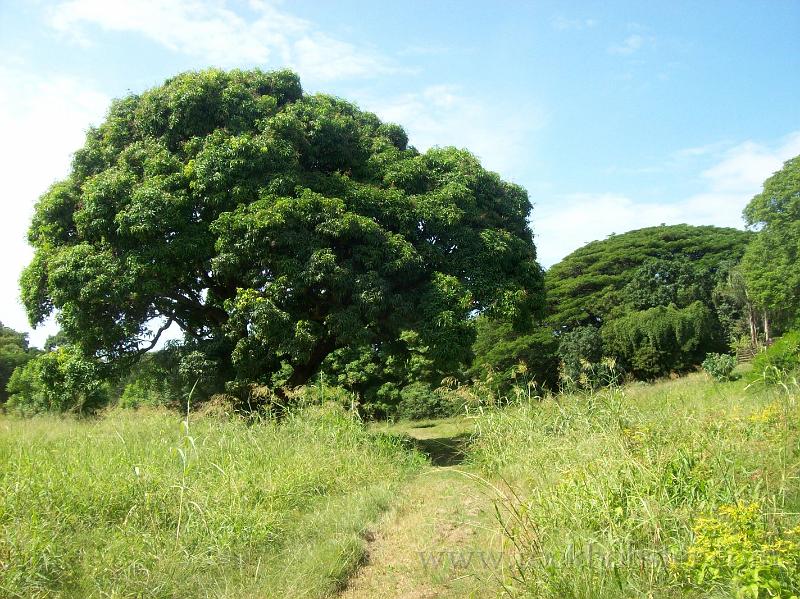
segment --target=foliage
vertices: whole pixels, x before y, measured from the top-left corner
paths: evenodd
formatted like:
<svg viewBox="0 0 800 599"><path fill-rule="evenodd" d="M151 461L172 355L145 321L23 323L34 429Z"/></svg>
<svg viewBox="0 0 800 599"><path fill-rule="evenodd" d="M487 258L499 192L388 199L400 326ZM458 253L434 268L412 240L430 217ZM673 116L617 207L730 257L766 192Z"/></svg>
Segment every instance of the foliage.
<svg viewBox="0 0 800 599"><path fill-rule="evenodd" d="M757 599L761 597L787 597L800 595L800 525L782 534L769 530L765 524L766 516L756 502L719 506L716 516L699 518L693 527L694 541L688 550L686 559L680 566L680 570L693 586L705 589L720 587L724 590L732 590L735 596Z"/></svg>
<svg viewBox="0 0 800 599"><path fill-rule="evenodd" d="M118 403L122 408L137 408L145 406L156 406L160 405L178 407L182 402L189 391L186 387L186 381L181 379L178 372L179 361L173 348L148 353L132 367L130 372L121 380Z"/></svg>
<svg viewBox="0 0 800 599"><path fill-rule="evenodd" d="M99 367L96 362L87 359L71 345L41 354L15 370L8 384L9 399L7 403L7 409L24 414L31 414L52 411L60 412L69 411L80 413L89 413L108 402L108 390Z"/></svg>
<svg viewBox="0 0 800 599"><path fill-rule="evenodd" d="M397 410L397 416L404 419L419 420L429 418L453 416L458 411L459 405L449 401L449 396L443 393L439 393L423 383L413 383L403 388L400 392L400 400Z"/></svg>
<svg viewBox="0 0 800 599"><path fill-rule="evenodd" d="M697 301L708 304L711 298L711 287L715 282L713 277L708 272L708 268L703 266L695 266L686 256L680 255L676 258L649 258L631 273L629 281L623 289L621 295L623 303L633 311L644 310L655 307L674 305L678 307L685 307Z"/></svg>
<svg viewBox="0 0 800 599"><path fill-rule="evenodd" d="M674 225L640 229L589 243L571 254L547 271L546 285L550 310L549 320L554 326L570 328L587 324L596 326L632 310L675 303L680 308L699 300L707 303L720 268L727 267L742 256L751 234L736 229L707 226Z"/></svg>
<svg viewBox="0 0 800 599"><path fill-rule="evenodd" d="M790 322L800 316L800 155L787 161L782 169L766 180L761 193L755 196L744 210L744 216L748 225L758 231L755 238L746 251L742 261L742 268L748 289L758 306L778 314L785 314Z"/></svg>
<svg viewBox="0 0 800 599"><path fill-rule="evenodd" d="M603 344L600 332L597 328L589 326L582 326L562 334L559 341L558 354L560 361L560 382L571 381L580 384L584 374L586 364L598 364L603 356ZM592 388L600 381L590 380L587 386Z"/></svg>
<svg viewBox="0 0 800 599"><path fill-rule="evenodd" d="M0 597L246 597L261 596L321 598L335 593L362 562L368 548L363 532L374 525L396 494L400 483L420 468L423 461L392 438L372 435L342 410L327 405L288 415L281 424L191 415L188 429L171 413L157 410L113 411L90 421L64 418L0 419L0 480L11 493L0 493ZM179 523L180 491L184 496L182 517Z"/></svg>
<svg viewBox="0 0 800 599"><path fill-rule="evenodd" d="M528 222L530 204L524 190L483 169L472 153L452 148L434 148L422 154L408 144L405 131L332 96L303 94L298 77L290 72L210 70L180 74L157 88L113 102L105 123L89 131L84 147L76 152L69 178L54 185L38 202L28 236L36 255L21 277L22 296L32 323L38 323L55 310L65 334L87 355L115 364L153 344L158 334L148 330L153 319L178 326L237 392L256 382L274 387L302 385L320 371L345 379L365 365L373 366L377 376L356 382L367 396L386 382L380 371L414 358L404 335L415 332L433 372L450 373L469 360L475 330L467 315L476 311L522 323L543 308L543 283ZM388 380L399 389L407 381Z"/></svg>
<svg viewBox="0 0 800 599"><path fill-rule="evenodd" d="M638 379L651 379L674 372L683 372L700 363L707 353L724 349L726 343L716 335L714 315L708 307L698 301L685 308L679 309L672 305L665 307L661 306L640 312L634 312L605 324L602 329L603 346L606 353L618 358L622 369Z"/></svg>
<svg viewBox="0 0 800 599"><path fill-rule="evenodd" d="M532 382L538 386L554 389L557 383L558 359L557 350L558 342L551 330L542 326L515 331L511 323L491 319L481 316L476 321L477 336L473 348L474 358L468 375L475 380L486 380L491 378L494 389L501 395L508 393L515 384Z"/></svg>
<svg viewBox="0 0 800 599"><path fill-rule="evenodd" d="M790 331L777 340L770 346L755 356L750 374L750 379L771 383L777 383L787 375L800 371L800 331Z"/></svg>
<svg viewBox="0 0 800 599"><path fill-rule="evenodd" d="M0 323L0 405L8 399L7 386L10 379L15 369L24 365L38 353L38 351L29 347L28 343L27 334L18 332Z"/></svg>
<svg viewBox="0 0 800 599"><path fill-rule="evenodd" d="M735 376L733 372L737 365L737 361L735 356L729 354L709 353L706 357L702 364L702 368L713 378L718 381L727 381L734 380Z"/></svg>
<svg viewBox="0 0 800 599"><path fill-rule="evenodd" d="M737 265L722 269L723 276L719 277L716 285L712 292L712 301L724 335L731 345L732 350L742 347L750 348L756 346L759 338L759 323L763 328L763 321L757 318L757 310L750 292L748 290L741 265Z"/></svg>

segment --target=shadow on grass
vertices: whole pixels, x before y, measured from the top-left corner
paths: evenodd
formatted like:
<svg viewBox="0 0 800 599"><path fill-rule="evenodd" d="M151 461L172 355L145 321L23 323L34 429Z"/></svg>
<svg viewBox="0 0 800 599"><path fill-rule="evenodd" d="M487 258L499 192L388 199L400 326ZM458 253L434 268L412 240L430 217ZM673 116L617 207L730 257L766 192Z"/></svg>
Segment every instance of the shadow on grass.
<svg viewBox="0 0 800 599"><path fill-rule="evenodd" d="M464 461L466 453L466 445L470 438L469 434L464 433L456 436L424 439L409 437L414 446L417 449L428 457L434 466L454 466L460 464Z"/></svg>

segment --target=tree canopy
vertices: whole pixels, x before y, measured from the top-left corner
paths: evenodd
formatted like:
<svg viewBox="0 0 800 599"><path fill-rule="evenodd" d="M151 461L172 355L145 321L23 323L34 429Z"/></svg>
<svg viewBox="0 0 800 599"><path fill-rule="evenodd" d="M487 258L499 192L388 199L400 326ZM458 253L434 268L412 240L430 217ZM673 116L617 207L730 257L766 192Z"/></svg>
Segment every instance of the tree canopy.
<svg viewBox="0 0 800 599"><path fill-rule="evenodd" d="M758 231L742 259L742 271L747 288L755 304L763 310L771 312L776 316L792 321L800 317L800 155L785 163L782 169L766 180L761 193L755 196L744 210L744 216L748 225Z"/></svg>
<svg viewBox="0 0 800 599"><path fill-rule="evenodd" d="M154 346L160 331L173 323L182 329L192 350L203 354L228 381L262 383L276 387L300 385L322 369L357 384L366 374L423 356L428 372L447 372L470 359L476 312L522 323L543 309L543 279L528 223L530 204L525 191L488 171L466 150L435 148L422 153L409 144L404 130L331 95L304 95L298 77L290 72L208 70L182 74L151 90L114 101L104 123L90 130L84 146L76 152L69 177L53 186L37 203L28 238L36 253L21 278L23 301L34 326L55 311L65 335L83 354L111 367Z"/></svg>
<svg viewBox="0 0 800 599"><path fill-rule="evenodd" d="M692 226L683 224L639 229L590 243L577 250L547 271L546 284L549 308L549 322L558 327L570 328L583 325L600 326L606 321L633 311L674 304L683 308L696 301L709 302L721 267L735 264L742 256L751 234L737 229L708 226Z"/></svg>

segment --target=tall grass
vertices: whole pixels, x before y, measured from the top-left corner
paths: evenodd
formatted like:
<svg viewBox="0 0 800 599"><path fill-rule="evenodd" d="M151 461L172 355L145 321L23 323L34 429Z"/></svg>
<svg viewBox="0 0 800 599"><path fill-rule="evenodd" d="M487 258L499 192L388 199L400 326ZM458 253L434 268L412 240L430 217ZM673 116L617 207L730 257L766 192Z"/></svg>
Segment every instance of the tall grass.
<svg viewBox="0 0 800 599"><path fill-rule="evenodd" d="M582 395L569 395L520 403L517 407L485 413L479 421L470 459L483 473L506 480L512 490L498 501L498 515L515 560L501 582L508 595L555 598L716 596L787 597L800 593L800 425L796 388L746 389L743 382L718 384L699 374L653 386L638 385Z"/></svg>
<svg viewBox="0 0 800 599"><path fill-rule="evenodd" d="M93 422L49 418L0 420L0 597L225 597L322 596L335 590L364 557L364 531L387 505L398 485L421 465L421 460L394 440L369 434L340 409L323 407L288 416L282 424L267 421L252 425L237 420L196 416L188 427L177 414L165 412L115 412Z"/></svg>

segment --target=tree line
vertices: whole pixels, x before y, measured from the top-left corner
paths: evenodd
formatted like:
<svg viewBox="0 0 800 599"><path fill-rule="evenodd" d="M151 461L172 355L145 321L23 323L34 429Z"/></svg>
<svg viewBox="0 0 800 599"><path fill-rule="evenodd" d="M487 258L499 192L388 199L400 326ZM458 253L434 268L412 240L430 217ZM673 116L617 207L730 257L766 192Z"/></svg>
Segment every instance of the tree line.
<svg viewBox="0 0 800 599"><path fill-rule="evenodd" d="M243 405L288 402L293 388L322 382L351 392L369 416L393 416L406 404L432 402L430 393L446 379L489 380L504 389L525 377L544 387L597 384L604 361L629 377L647 379L696 367L709 352L724 351L734 343L757 343L790 328L797 321L800 277L796 259L800 237L800 156L769 179L744 212L749 232L714 227L664 226L635 231L588 244L545 272L537 262L527 192L486 169L466 149L434 148L422 153L410 144L403 129L336 97L304 93L295 73L210 70L180 74L156 88L114 101L103 124L89 130L84 146L75 153L69 177L53 185L38 201L28 237L36 253L21 277L21 296L33 326L54 313L61 328L59 341L42 354L28 349L25 337L3 329L3 386L9 406L38 410L92 410L113 400L131 404L178 401L194 386L198 398L222 393ZM184 338L156 351L164 331L178 327Z"/></svg>

